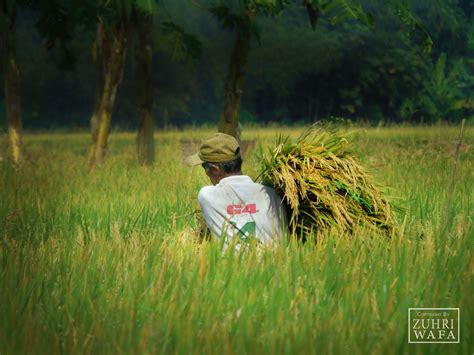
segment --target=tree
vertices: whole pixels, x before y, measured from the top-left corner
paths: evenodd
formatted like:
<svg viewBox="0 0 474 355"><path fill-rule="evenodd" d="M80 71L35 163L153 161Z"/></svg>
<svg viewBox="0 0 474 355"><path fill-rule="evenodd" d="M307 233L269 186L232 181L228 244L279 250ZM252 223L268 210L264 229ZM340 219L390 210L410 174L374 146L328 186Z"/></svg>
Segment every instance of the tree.
<svg viewBox="0 0 474 355"><path fill-rule="evenodd" d="M16 3L11 1L0 0L0 44L1 66L4 77L4 85L6 109L6 116L8 131L8 135L9 155L15 166L21 162L23 153L22 136L21 102L20 87L20 76L16 56L16 35L15 31L16 13Z"/></svg>
<svg viewBox="0 0 474 355"><path fill-rule="evenodd" d="M175 92L170 93L169 80L163 80L161 84L167 86L166 92L161 92L154 87L152 66L153 62L153 39L157 43L156 47L165 52L172 52L173 62L177 59L188 60L200 58L202 49L200 41L194 36L188 33L173 21L161 21L157 32L153 32L153 17L150 12L156 13L156 10L145 11L136 8L136 26L138 38L138 61L139 67L138 80L139 86L138 90L139 94L139 114L137 140L137 152L139 165L151 166L154 162L154 122L153 118L155 95L159 96L156 101L162 108L163 116L167 116L167 111L172 110L170 102L176 102L178 106L182 105ZM174 76L172 82L176 85L178 73L162 73L163 74ZM166 64L160 61L160 68L163 72L170 67L164 69Z"/></svg>
<svg viewBox="0 0 474 355"><path fill-rule="evenodd" d="M153 109L153 101L152 64L153 60L152 33L153 18L151 14L137 9L136 12L136 21L138 29L139 43L139 65L140 71L139 75L140 87L140 102L137 141L137 154L139 164L149 166L153 164L155 159L154 144L154 124L152 111Z"/></svg>
<svg viewBox="0 0 474 355"><path fill-rule="evenodd" d="M252 37L260 38L259 37L255 22L258 11L267 15L276 15L283 7L285 1L259 0L238 0L238 11L232 11L232 6L222 3L214 5L210 8L211 12L224 29L235 29L235 35L234 44L230 58L227 77L225 84L223 108L218 129L222 132L238 137L238 114L240 109L240 105L244 80L248 62L248 56Z"/></svg>
<svg viewBox="0 0 474 355"><path fill-rule="evenodd" d="M274 16L281 12L290 2L286 0L239 0L237 6L232 6L231 2L220 2L209 9L222 27L235 30L235 37L233 49L230 58L229 67L224 92L224 102L218 131L237 136L238 115L251 41L253 36L259 41L259 35L256 23L256 18L259 13L269 16ZM364 10L358 0L303 0L302 4L306 9L311 26L314 30L321 15L329 16L331 24L336 24L350 19L354 19L368 26L372 26L373 19L370 13ZM398 16L409 28L411 33L418 35L423 42L427 51L431 49L431 40L425 29L412 14L404 0L390 0L388 4L394 7Z"/></svg>
<svg viewBox="0 0 474 355"><path fill-rule="evenodd" d="M54 47L57 41L59 41L64 64L66 62L69 54L66 44L70 37L70 33L67 23L67 18L64 14L64 7L60 0L43 1L23 0L0 0L0 69L3 73L6 108L6 115L8 131L8 137L9 155L13 163L17 165L22 161L24 154L22 140L22 117L20 83L20 72L17 60L16 45L16 26L17 12L19 8L28 8L38 12L39 18L36 24L37 29L40 34L46 41L47 48L50 49Z"/></svg>
<svg viewBox="0 0 474 355"><path fill-rule="evenodd" d="M91 119L91 128L92 140L89 161L89 171L93 170L97 164L101 163L105 157L111 125L111 120L116 98L117 91L122 80L128 38L130 29L133 1L103 1L101 9L106 16L100 16L97 25L97 34L94 49L94 59L96 63L97 71L97 77L96 100L94 110Z"/></svg>
<svg viewBox="0 0 474 355"><path fill-rule="evenodd" d="M108 138L110 132L112 111L114 106L118 88L122 80L127 46L127 42L131 39L132 31L136 31L138 36L138 61L140 70L138 77L140 97L137 142L137 152L138 160L141 165L152 165L154 161L153 82L152 78L153 48L153 17L157 12L157 2L146 0L117 0L113 3L109 1L104 2L103 7L107 16L101 16L97 26L97 35L94 50L94 57L97 68L97 79L96 102L91 121L92 144L90 153L89 172L105 158ZM185 33L180 27L172 22L164 22L161 29L164 33L176 35L178 44L191 52L200 52L200 45L194 37Z"/></svg>

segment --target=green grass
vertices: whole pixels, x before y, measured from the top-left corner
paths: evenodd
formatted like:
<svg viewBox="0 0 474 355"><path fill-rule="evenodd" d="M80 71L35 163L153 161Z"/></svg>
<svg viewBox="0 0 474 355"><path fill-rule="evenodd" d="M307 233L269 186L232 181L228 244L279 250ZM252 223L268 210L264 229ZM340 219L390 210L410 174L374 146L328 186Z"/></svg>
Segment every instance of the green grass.
<svg viewBox="0 0 474 355"><path fill-rule="evenodd" d="M49 134L27 135L24 142L33 162L16 171L0 161L0 354L31 353L284 353L298 353L473 354L472 280L473 266L471 251L473 237L474 129L465 130L465 145L459 160L449 224L444 223L445 202L451 174L458 128L445 127L418 128L400 127L387 129L361 129L353 135L362 162L404 209L397 215L401 230L400 238L389 241L373 238L362 230L352 241L332 233L319 243L300 246L292 244L262 251L221 253L214 244L197 245L193 240L194 214L198 189L208 182L201 168L190 169L181 164L180 137L207 137L212 131L164 132L156 134L157 166L153 169L138 167L135 157L134 135L126 133L112 134L108 160L104 166L88 176L86 154L89 136L85 134ZM408 307L461 307L461 344L407 344L407 311ZM256 129L244 132L244 139L258 138L264 145L271 144L282 130ZM244 162L244 171L255 177L259 169L257 159L252 156ZM283 130L296 138L302 130Z"/></svg>

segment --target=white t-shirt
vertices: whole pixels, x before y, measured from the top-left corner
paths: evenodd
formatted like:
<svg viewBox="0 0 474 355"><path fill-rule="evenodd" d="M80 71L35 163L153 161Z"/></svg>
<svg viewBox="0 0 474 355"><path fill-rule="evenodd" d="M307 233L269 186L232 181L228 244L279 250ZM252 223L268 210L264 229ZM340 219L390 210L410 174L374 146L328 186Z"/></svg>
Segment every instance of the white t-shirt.
<svg viewBox="0 0 474 355"><path fill-rule="evenodd" d="M227 235L226 243L236 236L243 242L252 237L266 244L275 241L280 241L286 228L286 219L280 198L272 188L253 182L249 176L243 175L237 175L224 178L215 186L206 186L201 189L198 196L198 200L208 227L215 239Z"/></svg>

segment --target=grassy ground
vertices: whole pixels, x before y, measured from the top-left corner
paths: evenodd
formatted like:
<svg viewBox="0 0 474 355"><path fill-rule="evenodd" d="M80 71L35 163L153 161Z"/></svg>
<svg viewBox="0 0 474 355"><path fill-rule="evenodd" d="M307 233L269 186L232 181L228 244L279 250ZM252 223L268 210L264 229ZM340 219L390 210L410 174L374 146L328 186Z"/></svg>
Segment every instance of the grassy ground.
<svg viewBox="0 0 474 355"><path fill-rule="evenodd" d="M299 247L291 244L261 252L221 253L214 244L199 246L191 238L198 188L208 183L202 168L188 169L181 162L179 138L206 138L212 131L163 132L156 135L157 164L153 170L136 165L133 134L119 133L111 135L109 158L103 167L88 175L86 156L88 136L84 134L48 134L28 135L24 142L33 162L15 171L2 161L0 169L0 354L25 353L302 353L473 354L472 258L474 187L474 129L465 131L465 145L458 164L448 225L444 219L447 192L453 167L457 129L447 127L401 128L359 130L354 136L355 147L364 165L369 166L378 182L390 187L387 191L403 208L398 215L401 237L390 241L373 240L361 231L353 241L333 233L317 245L309 244ZM407 344L407 311L408 307L461 307L461 344ZM301 130L252 129L244 132L244 139L257 139L264 145L271 144L279 131L296 136ZM244 172L256 177L257 159L252 154L244 163Z"/></svg>

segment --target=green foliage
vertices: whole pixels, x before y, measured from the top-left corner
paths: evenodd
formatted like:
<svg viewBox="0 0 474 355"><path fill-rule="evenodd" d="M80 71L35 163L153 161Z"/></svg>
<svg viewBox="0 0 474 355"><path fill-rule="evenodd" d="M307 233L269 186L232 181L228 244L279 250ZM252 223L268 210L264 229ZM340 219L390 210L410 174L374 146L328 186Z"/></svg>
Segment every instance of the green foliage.
<svg viewBox="0 0 474 355"><path fill-rule="evenodd" d="M462 60L455 61L450 69L448 65L446 54L442 53L430 69L431 75L428 79L422 83L423 87L417 96L405 100L401 107L401 115L406 119L410 119L416 115L427 122L434 122L434 121L459 119L462 113L472 98L465 95L470 91L472 92L473 78L469 76Z"/></svg>
<svg viewBox="0 0 474 355"><path fill-rule="evenodd" d="M312 1L313 6L319 6L323 14L328 14L330 18L330 23L335 25L348 20L353 19L357 20L364 24L371 27L374 23L373 17L369 12L365 11L359 1L355 0L342 0L316 1Z"/></svg>
<svg viewBox="0 0 474 355"><path fill-rule="evenodd" d="M241 109L239 113L238 119L240 123L244 124L247 127L254 126L258 124L258 120L256 116L247 110L243 109Z"/></svg>
<svg viewBox="0 0 474 355"><path fill-rule="evenodd" d="M390 26L397 23L397 16L380 7L369 8L377 20L374 31L368 30L365 25L357 23L345 23L333 28L326 19L322 18L318 30L314 32L304 25L296 26L291 22L294 15L282 16L273 21L267 20L262 22L263 46L254 49L251 58L246 106L253 102L258 102L258 114L274 119L303 117L307 120L318 120L326 117L342 115L355 119L363 118L375 121L395 117L401 101L416 92L426 70L428 58L415 47L411 46L408 38L400 32L395 32ZM279 102L291 102L289 113L284 116L271 115L269 108ZM290 26L296 27L291 31L285 31ZM297 11L296 6L289 10Z"/></svg>
<svg viewBox="0 0 474 355"><path fill-rule="evenodd" d="M136 6L143 11L144 11L149 14L157 14L159 11L158 2L159 4L160 0L136 0Z"/></svg>
<svg viewBox="0 0 474 355"><path fill-rule="evenodd" d="M211 13L221 25L224 29L233 29L241 23L241 18L239 15L232 13L229 7L223 4L215 4L217 5L211 6L209 10Z"/></svg>
<svg viewBox="0 0 474 355"><path fill-rule="evenodd" d="M5 15L6 13L9 17L10 16L16 12L16 7L21 4L23 4L23 2L16 0L4 0L0 5L4 7Z"/></svg>
<svg viewBox="0 0 474 355"><path fill-rule="evenodd" d="M467 13L463 11L460 1L456 0L410 0L410 9L419 21L423 24L425 29L429 34L433 42L433 50L432 57L436 58L443 52L449 53L450 57L466 55L468 27L472 21ZM417 33L412 31L414 43L422 43L424 37L422 33Z"/></svg>
<svg viewBox="0 0 474 355"><path fill-rule="evenodd" d="M194 36L186 32L182 27L177 24L173 22L162 22L161 27L162 33L170 38L170 39L176 46L173 52L173 56L177 55L191 58L196 59L200 57L202 53L202 45L200 41Z"/></svg>
<svg viewBox="0 0 474 355"><path fill-rule="evenodd" d="M285 6L276 16L267 15L262 7L252 28L252 35L261 37L261 46L253 46L250 54L247 80L242 97L242 107L258 121L310 122L330 117L345 116L355 121L359 120L392 122L400 119L419 121L421 113L417 98L427 82L432 80L434 68L432 60L444 52L449 53L448 67L459 59L465 58L464 66L472 78L473 20L457 0L413 0L407 4L415 19L422 22L433 39L433 52L430 56L422 54L415 38L409 39L406 30L407 26L397 14L394 6L375 0L364 0L359 3L364 11L372 17L374 24L372 29L359 21L347 20L335 26L331 24L331 16L338 14L343 8L319 13L316 32L308 24L308 14L301 2L267 2L275 8ZM226 5L230 16L239 16L243 2L235 1L190 2L186 0L152 1L159 10L154 15L154 51L156 55L156 69L153 74L158 120L162 119L160 112L168 112L167 121L175 125L216 122L222 103L222 93L232 39L229 31L223 31L207 7L198 4ZM54 40L55 46L46 53L44 49L45 35L32 30L42 15L41 8L19 13L17 46L23 83L22 87L25 128L75 125L86 128L93 103L95 68L90 55L98 14L106 21L114 20L116 2L88 0L60 0L60 5L49 13L62 12L66 7L65 29L55 25L58 33L68 39L67 47L76 60L76 69L66 73L58 66L66 56L59 40ZM123 127L133 129L136 86L124 75L123 94L119 93L115 121ZM466 79L461 91L468 100L466 111L471 110L473 88ZM189 60L197 55L199 44L187 35L193 36L201 42L202 56L197 60ZM310 1L316 8L339 1ZM146 9L148 0L136 0L136 5ZM463 111L459 110L448 115L454 119ZM135 63L127 63L126 71L134 69ZM50 16L49 22L54 26L54 16ZM358 3L350 0L338 3Z"/></svg>
<svg viewBox="0 0 474 355"><path fill-rule="evenodd" d="M127 17L131 17L134 6L137 2L134 0L98 0L98 6L106 13L108 13L110 20L113 21L123 16Z"/></svg>
<svg viewBox="0 0 474 355"><path fill-rule="evenodd" d="M468 36L467 34L468 40L468 50L471 54L472 53L474 52L474 21L470 21L468 25L467 30Z"/></svg>
<svg viewBox="0 0 474 355"><path fill-rule="evenodd" d="M248 33L260 42L260 33L256 21L256 15L261 14L268 16L274 16L278 15L289 1L287 0L239 0L237 9L235 9L236 5L234 1L220 2L214 4L209 7L209 11L224 29L232 29L236 28L240 31Z"/></svg>
<svg viewBox="0 0 474 355"><path fill-rule="evenodd" d="M397 14L399 18L403 23L409 27L411 37L415 37L423 45L425 53L430 53L432 49L433 42L430 35L423 24L418 20L409 6L409 0L391 0L390 2L395 8Z"/></svg>

